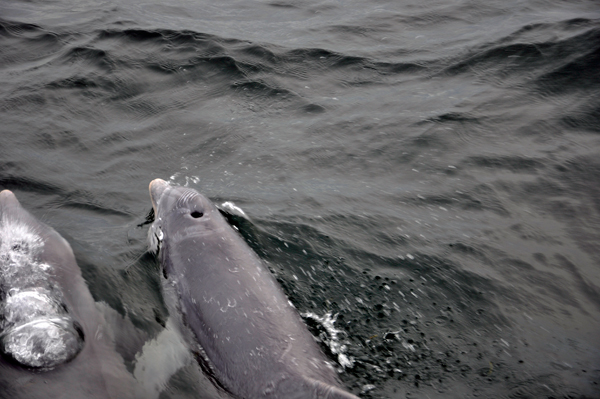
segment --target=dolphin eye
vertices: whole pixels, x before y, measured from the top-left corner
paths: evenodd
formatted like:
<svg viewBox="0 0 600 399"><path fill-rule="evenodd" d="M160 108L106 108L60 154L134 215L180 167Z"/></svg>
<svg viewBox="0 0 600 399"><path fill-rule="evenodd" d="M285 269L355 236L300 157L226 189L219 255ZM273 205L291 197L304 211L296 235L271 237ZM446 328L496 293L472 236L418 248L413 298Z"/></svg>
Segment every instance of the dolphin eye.
<svg viewBox="0 0 600 399"><path fill-rule="evenodd" d="M203 216L203 213L198 211L192 211L190 215L194 218L199 218Z"/></svg>

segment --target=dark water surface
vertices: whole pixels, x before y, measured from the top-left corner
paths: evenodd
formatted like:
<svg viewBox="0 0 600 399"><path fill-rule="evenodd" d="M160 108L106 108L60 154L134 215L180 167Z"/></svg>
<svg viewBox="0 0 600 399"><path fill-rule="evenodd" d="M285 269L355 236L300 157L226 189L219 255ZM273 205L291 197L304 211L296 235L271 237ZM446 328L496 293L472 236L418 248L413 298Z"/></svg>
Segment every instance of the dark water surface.
<svg viewBox="0 0 600 399"><path fill-rule="evenodd" d="M200 190L216 202L234 201L250 218L238 220L241 231L274 272L293 303L304 313L339 315L334 325L341 331L331 344L346 344L344 355L353 363L339 374L349 390L365 398L585 398L600 398L600 7L596 1L287 1L1 1L0 6L0 189L12 189L25 207L63 234L71 243L95 300L106 302L151 335L159 334L167 314L159 289L159 269L151 255L143 256L150 204L147 185L156 176ZM194 398L192 372L184 370L172 377L161 398ZM327 341L323 327L308 317L314 331Z"/></svg>

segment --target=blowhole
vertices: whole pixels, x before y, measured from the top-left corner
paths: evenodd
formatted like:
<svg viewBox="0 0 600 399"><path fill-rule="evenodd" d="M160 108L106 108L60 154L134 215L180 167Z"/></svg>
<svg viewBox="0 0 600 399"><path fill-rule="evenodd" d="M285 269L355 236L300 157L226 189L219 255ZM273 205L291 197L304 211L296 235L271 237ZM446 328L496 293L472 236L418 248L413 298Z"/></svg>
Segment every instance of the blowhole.
<svg viewBox="0 0 600 399"><path fill-rule="evenodd" d="M203 213L198 211L193 211L190 215L194 218L199 218L203 216Z"/></svg>

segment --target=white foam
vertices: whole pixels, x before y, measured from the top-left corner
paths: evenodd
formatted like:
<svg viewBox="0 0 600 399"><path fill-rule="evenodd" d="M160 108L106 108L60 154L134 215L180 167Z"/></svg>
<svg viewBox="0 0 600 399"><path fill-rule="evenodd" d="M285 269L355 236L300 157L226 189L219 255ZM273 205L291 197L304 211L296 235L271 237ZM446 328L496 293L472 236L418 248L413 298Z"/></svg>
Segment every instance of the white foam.
<svg viewBox="0 0 600 399"><path fill-rule="evenodd" d="M228 201L221 204L221 208L230 212L236 215L241 216L247 219L247 216L243 210L232 202Z"/></svg>
<svg viewBox="0 0 600 399"><path fill-rule="evenodd" d="M323 317L319 316L311 312L302 313L302 316L315 320L324 327L330 337L325 342L329 347L332 353L337 356L338 363L344 368L351 368L354 364L354 359L351 357L346 355L347 347L347 343L341 341L339 334L345 331L336 328L334 324L338 315L336 314L332 316L331 312L326 313Z"/></svg>
<svg viewBox="0 0 600 399"><path fill-rule="evenodd" d="M164 237L164 235L158 224L154 223L149 227L148 233L148 248L150 252L156 254L159 252L160 246Z"/></svg>

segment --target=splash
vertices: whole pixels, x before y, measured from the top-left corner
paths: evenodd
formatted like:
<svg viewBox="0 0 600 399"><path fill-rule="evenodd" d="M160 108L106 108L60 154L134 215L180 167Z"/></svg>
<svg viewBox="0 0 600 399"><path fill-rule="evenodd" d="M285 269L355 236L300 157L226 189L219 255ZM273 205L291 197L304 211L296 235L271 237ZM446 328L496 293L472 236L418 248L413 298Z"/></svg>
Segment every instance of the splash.
<svg viewBox="0 0 600 399"><path fill-rule="evenodd" d="M190 168L184 166L180 169L184 170L181 172L176 172L170 176L168 182L172 185L180 185L184 187L189 187L190 183L193 183L194 185L198 185L200 181L200 177L196 176L188 176L184 173Z"/></svg>
<svg viewBox="0 0 600 399"><path fill-rule="evenodd" d="M223 203L222 203L220 207L222 209L228 212L233 214L247 219L248 218L244 211L234 203L231 201L227 201Z"/></svg>
<svg viewBox="0 0 600 399"><path fill-rule="evenodd" d="M312 319L319 323L325 330L328 334L321 334L319 338L328 346L332 354L337 355L337 362L345 369L354 367L354 359L346 354L347 348L347 342L342 342L339 334L345 334L344 330L337 329L334 324L337 318L338 314L332 315L330 311L321 317L311 312L306 312L302 314L303 317Z"/></svg>

